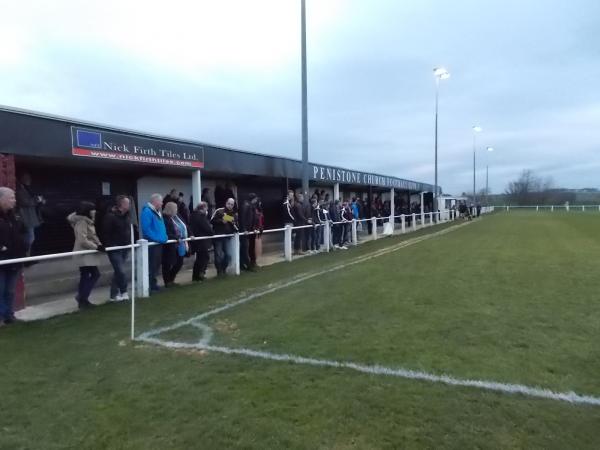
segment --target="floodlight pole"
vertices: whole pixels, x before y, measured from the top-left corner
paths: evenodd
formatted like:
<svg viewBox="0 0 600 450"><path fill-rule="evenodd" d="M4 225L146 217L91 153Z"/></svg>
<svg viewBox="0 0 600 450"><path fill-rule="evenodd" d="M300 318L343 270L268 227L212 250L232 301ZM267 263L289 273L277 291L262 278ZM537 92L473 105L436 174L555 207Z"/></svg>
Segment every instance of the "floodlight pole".
<svg viewBox="0 0 600 450"><path fill-rule="evenodd" d="M307 108L307 69L306 34L306 7L305 0L301 0L301 55L302 87L302 190L306 198L308 198L309 188L308 146L308 131Z"/></svg>
<svg viewBox="0 0 600 450"><path fill-rule="evenodd" d="M476 132L474 129L473 134L473 204L475 207L476 203Z"/></svg>
<svg viewBox="0 0 600 450"><path fill-rule="evenodd" d="M477 125L476 125L472 127L473 135L473 205L476 206L477 199L476 198L476 137L477 133L482 131L481 127Z"/></svg>
<svg viewBox="0 0 600 450"><path fill-rule="evenodd" d="M435 110L435 136L434 140L435 156L435 170L434 193L434 211L438 211L438 147L438 114L439 92L440 79L437 75L435 78L436 82Z"/></svg>
<svg viewBox="0 0 600 450"><path fill-rule="evenodd" d="M489 164L486 164L486 206L488 206L489 202L488 195L489 197Z"/></svg>
<svg viewBox="0 0 600 450"><path fill-rule="evenodd" d="M445 68L441 67L435 67L433 70L436 82L435 109L435 136L434 140L435 156L435 170L434 191L433 195L434 201L434 210L437 211L438 209L438 141L438 116L439 94L440 80L449 78L450 74Z"/></svg>

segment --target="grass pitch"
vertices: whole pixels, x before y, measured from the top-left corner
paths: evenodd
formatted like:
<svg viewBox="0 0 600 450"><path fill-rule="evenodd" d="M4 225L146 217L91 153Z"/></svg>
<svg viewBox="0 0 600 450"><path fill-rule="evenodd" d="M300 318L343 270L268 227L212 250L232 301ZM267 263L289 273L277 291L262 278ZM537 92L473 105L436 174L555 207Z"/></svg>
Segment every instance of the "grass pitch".
<svg viewBox="0 0 600 450"><path fill-rule="evenodd" d="M3 363L0 367L0 448L258 448L599 448L600 407L403 379L192 350L174 351L128 340L128 306L109 305L93 311L0 330ZM265 268L256 274L175 289L139 303L139 328L144 331L181 321L300 274L322 273L205 319L214 332L213 345L418 370L431 373L522 384L600 397L600 305L596 272L600 262L600 214L513 212L494 215L451 232L329 273L328 269L406 240L442 229L438 226L405 236L367 243L349 251L313 257ZM186 326L159 337L180 342L193 342L202 338L200 331Z"/></svg>

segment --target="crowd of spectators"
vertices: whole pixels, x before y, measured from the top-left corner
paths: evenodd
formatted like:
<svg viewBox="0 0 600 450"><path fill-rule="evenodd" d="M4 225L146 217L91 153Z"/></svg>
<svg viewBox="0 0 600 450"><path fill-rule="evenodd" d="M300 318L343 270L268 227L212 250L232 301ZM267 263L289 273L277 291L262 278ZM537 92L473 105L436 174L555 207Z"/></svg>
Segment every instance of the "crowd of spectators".
<svg viewBox="0 0 600 450"><path fill-rule="evenodd" d="M176 280L186 258L194 258L192 281L200 282L205 279L212 248L217 276L225 276L232 260L233 247L226 236L239 232L240 269L254 272L257 267L257 254L261 251L264 213L260 197L250 193L238 203L231 183L215 188L213 203L208 187L202 191L201 201L194 205L192 198L186 205L185 194L173 189L165 195L153 194L142 208L138 230L133 199L126 195L118 195L110 208L100 208L95 203L83 201L65 219L72 228L74 240L73 251L94 250L99 252L73 257L80 276L76 298L79 309L92 307L89 297L100 277L99 267L108 260L113 270L109 296L109 301L120 302L129 299L126 269L132 240L138 236L148 240L149 284L151 293L160 290L158 277L162 276L162 286L167 288L177 285ZM353 220L357 220L357 228L360 232L364 225L363 219L374 217L390 217L391 203L376 195L370 203L366 197L354 196L345 200L333 199L323 190L316 189L309 198L290 189L283 203L282 215L284 224L296 227L293 234L293 249L295 254L302 255L320 252L324 247L324 224L331 223L330 249L346 249L351 237ZM31 189L31 177L26 173L20 177L16 192L6 187L0 188L0 259L10 259L28 256L35 237L35 230L43 222L39 210L47 201ZM16 284L22 268L21 264L0 265L0 320L7 325L15 321L13 304ZM421 204L409 203L397 198L395 206L396 214L406 214L410 224L410 213L421 213ZM365 221L370 233L371 221Z"/></svg>

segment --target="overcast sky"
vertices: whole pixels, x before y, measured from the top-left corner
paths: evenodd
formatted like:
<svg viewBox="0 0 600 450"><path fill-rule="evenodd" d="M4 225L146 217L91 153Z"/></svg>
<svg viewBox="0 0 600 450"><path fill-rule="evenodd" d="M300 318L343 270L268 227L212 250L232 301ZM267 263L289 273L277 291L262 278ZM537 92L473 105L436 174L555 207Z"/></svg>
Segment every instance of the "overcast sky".
<svg viewBox="0 0 600 450"><path fill-rule="evenodd" d="M525 167L554 178L556 185L568 187L600 187L600 3L596 0L436 0L307 0L308 22L309 153L312 161L433 183L435 85L432 68L443 64L451 73L451 78L442 82L440 96L439 162L440 183L445 192L458 193L472 190L472 125L477 124L484 128L478 139L478 188L484 187L486 157L490 160L490 188L497 193ZM299 158L301 150L300 117L300 0L215 0L175 1L155 3L122 0L70 1L0 0L0 104L8 105L265 153ZM496 148L492 154L485 151L487 145Z"/></svg>

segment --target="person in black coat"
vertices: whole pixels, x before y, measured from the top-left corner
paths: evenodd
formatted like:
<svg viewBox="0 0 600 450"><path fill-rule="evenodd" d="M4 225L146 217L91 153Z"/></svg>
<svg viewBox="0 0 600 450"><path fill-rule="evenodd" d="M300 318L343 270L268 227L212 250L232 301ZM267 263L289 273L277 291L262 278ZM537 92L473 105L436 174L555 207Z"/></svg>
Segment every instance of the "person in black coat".
<svg viewBox="0 0 600 450"><path fill-rule="evenodd" d="M194 237L201 237L214 235L213 229L208 217L208 204L202 200L191 214L190 223L191 232ZM192 241L191 250L196 255L193 270L193 281L204 281L205 275L209 259L209 254L211 243L210 239Z"/></svg>
<svg viewBox="0 0 600 450"><path fill-rule="evenodd" d="M311 246L308 250L315 252L319 252L323 233L323 226L321 208L319 202L317 198L313 198L311 211L312 215L312 221L313 225L311 241Z"/></svg>
<svg viewBox="0 0 600 450"><path fill-rule="evenodd" d="M343 224L338 222L342 222L340 201L336 199L330 206L329 213L331 221L333 222L332 227L333 242L335 249L340 247L341 236L343 228Z"/></svg>
<svg viewBox="0 0 600 450"><path fill-rule="evenodd" d="M168 194L166 194L163 198L163 208L165 207L167 203L172 202L178 203L178 197L177 190L174 188L170 190Z"/></svg>
<svg viewBox="0 0 600 450"><path fill-rule="evenodd" d="M304 203L304 196L300 192L297 196L297 200L294 204L294 215L296 219L294 226L303 226L308 223L307 218L305 214L306 209ZM305 229L297 229L294 239L294 251L298 254L304 254L305 233Z"/></svg>
<svg viewBox="0 0 600 450"><path fill-rule="evenodd" d="M295 208L294 204L295 200L295 194L293 190L289 190L287 196L284 201L282 205L282 215L283 223L287 226L294 226L296 221L295 212Z"/></svg>
<svg viewBox="0 0 600 450"><path fill-rule="evenodd" d="M0 187L0 260L5 260L25 257L27 252L27 230L21 218L14 211L16 204L15 192L11 189L6 187ZM16 321L14 314L13 307L16 285L22 269L22 264L16 264L0 265L0 319L5 324L11 324Z"/></svg>
<svg viewBox="0 0 600 450"><path fill-rule="evenodd" d="M240 268L243 270L254 271L255 269L251 261L256 260L255 255L249 255L250 247L249 243L251 238L254 238L254 234L256 221L256 209L257 197L254 193L250 193L243 203L239 215L239 222L240 234L239 238L240 244ZM248 234L241 234L244 233L252 233L252 235Z"/></svg>
<svg viewBox="0 0 600 450"><path fill-rule="evenodd" d="M108 211L103 220L101 239L104 247L113 247L131 245L131 229L130 206L130 200L126 195L121 195L116 198L116 205ZM125 265L129 252L128 248L106 252L114 272L110 290L110 301L123 301L129 299L127 289L128 285L127 278L125 271Z"/></svg>
<svg viewBox="0 0 600 450"><path fill-rule="evenodd" d="M303 214L305 218L306 225L313 225L312 214L312 200L305 198L302 203L303 207ZM309 228L304 228L303 245L303 252L310 252L313 244L313 229Z"/></svg>
<svg viewBox="0 0 600 450"><path fill-rule="evenodd" d="M179 191L179 197L178 197L176 202L178 210L177 213L178 217L187 225L189 225L190 215L190 211L186 204L185 203L185 197L183 193Z"/></svg>

